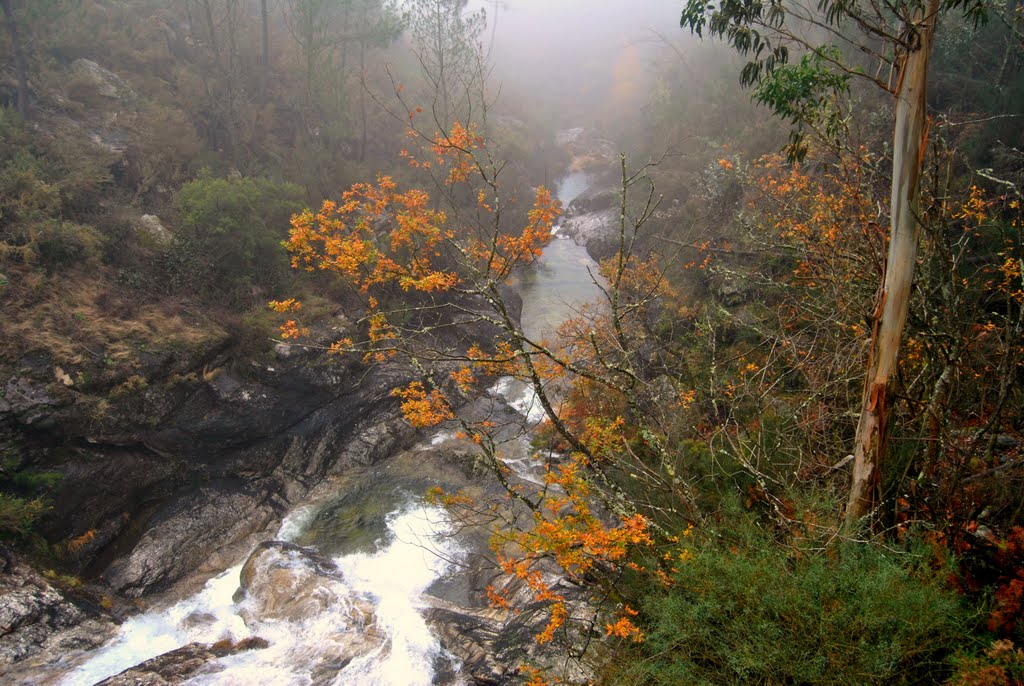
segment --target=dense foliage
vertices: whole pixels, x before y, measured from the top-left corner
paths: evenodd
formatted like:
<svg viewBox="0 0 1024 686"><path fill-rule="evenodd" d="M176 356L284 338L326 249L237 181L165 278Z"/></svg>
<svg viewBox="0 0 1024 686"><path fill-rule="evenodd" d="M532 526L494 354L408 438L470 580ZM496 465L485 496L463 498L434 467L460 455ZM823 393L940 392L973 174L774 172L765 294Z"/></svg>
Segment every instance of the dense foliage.
<svg viewBox="0 0 1024 686"><path fill-rule="evenodd" d="M615 681L641 684L930 684L940 682L948 671L949 653L965 644L969 619L954 592L945 585L942 571L929 568L927 549L889 548L845 542L823 548L781 545L758 528L750 514L732 509L728 523L712 537L692 536L687 542L688 560L677 565L669 587L649 590L639 607L648 628L644 645L615 672Z"/></svg>

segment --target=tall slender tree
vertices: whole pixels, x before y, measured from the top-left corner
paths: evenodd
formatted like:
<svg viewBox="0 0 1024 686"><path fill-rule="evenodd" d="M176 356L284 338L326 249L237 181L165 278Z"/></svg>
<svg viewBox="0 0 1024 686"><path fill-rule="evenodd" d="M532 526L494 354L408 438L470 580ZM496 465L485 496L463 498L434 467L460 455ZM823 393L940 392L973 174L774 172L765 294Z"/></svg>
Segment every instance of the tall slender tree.
<svg viewBox="0 0 1024 686"><path fill-rule="evenodd" d="M20 115L25 119L28 115L29 94L28 77L28 69L24 46L17 12L12 0L0 0L0 8L3 12L5 24L12 51L17 81L17 108Z"/></svg>
<svg viewBox="0 0 1024 686"><path fill-rule="evenodd" d="M413 0L410 4L410 26L416 53L433 94L433 113L436 123L445 131L456 119L465 120L472 105L470 95L479 74L481 54L480 37L486 23L485 11L467 12L468 0Z"/></svg>
<svg viewBox="0 0 1024 686"><path fill-rule="evenodd" d="M873 316L873 330L859 420L853 448L854 461L852 482L845 517L845 530L853 531L878 503L880 491L880 465L887 446L900 342L907 319L921 226L920 179L928 132L926 120L926 83L936 24L942 14L959 10L977 22L985 20L988 2L979 0L823 0L814 8L773 0L764 3L699 0L687 0L680 23L699 35L706 33L724 39L740 53L751 58L740 74L744 85L759 85L757 98L797 125L792 151L798 157L800 149L799 131L814 108L806 105L822 99L821 87L842 90L849 78L865 78L895 98L888 257ZM816 60L803 63L802 80L793 79L795 67L787 64L791 47L811 52ZM865 69L842 59L843 49L853 50L877 62L877 69ZM784 81L801 84L800 88L773 87ZM828 43L818 43L807 37L824 35Z"/></svg>
<svg viewBox="0 0 1024 686"><path fill-rule="evenodd" d="M261 30L261 75L260 86L265 96L268 85L270 65L270 46L269 15L268 0L260 0Z"/></svg>

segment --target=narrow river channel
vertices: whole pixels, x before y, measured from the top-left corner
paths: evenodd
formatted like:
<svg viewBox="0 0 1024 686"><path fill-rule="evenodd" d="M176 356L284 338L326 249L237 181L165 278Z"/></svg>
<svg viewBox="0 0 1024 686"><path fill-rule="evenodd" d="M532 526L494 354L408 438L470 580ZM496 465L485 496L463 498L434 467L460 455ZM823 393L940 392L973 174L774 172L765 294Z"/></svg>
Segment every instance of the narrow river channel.
<svg viewBox="0 0 1024 686"><path fill-rule="evenodd" d="M188 684L324 684L372 686L427 686L436 682L461 683L458 660L446 655L422 613L433 590L466 555L465 542L452 533L443 512L423 502L422 495L437 479L414 458L451 440L451 433L440 432L408 453L414 457L397 460L353 491L351 482L339 483L337 490L291 512L285 519L276 538L295 545L268 548L254 563L232 567L207 582L200 592L164 608L147 612L125 621L114 638L71 671L48 681L66 686L90 686L150 658L193 642L209 643L260 636L271 645L218 660L217 671L194 676ZM533 268L520 275L517 285L524 302L521 321L528 336L544 337L598 293L591 276L596 267L584 248L559 236L555 236ZM525 428L544 416L529 389L504 377L490 391L520 414ZM503 457L523 480L536 480L526 438L510 441ZM588 177L574 172L558 181L558 195L564 207L588 187ZM241 578L247 593L239 593ZM308 573L313 566L322 573Z"/></svg>

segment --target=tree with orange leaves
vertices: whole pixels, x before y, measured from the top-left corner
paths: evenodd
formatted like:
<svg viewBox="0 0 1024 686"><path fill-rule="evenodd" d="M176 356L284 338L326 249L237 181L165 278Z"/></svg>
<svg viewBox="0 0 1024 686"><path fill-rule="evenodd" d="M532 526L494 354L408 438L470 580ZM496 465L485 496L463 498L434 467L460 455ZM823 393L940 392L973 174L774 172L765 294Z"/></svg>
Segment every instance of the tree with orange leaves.
<svg viewBox="0 0 1024 686"><path fill-rule="evenodd" d="M533 204L512 230L500 175L502 165L491 158L486 139L473 124L457 122L429 137L417 129L417 109L408 106L411 138L420 144L400 153L407 164L429 178L438 192L433 199L422 189L401 187L393 177L380 175L374 183L355 184L338 199L294 216L288 244L294 268L340 276L360 300L359 333L329 345L331 354L360 354L366 363L399 362L413 367L419 379L393 390L407 420L418 429L457 421L518 508L528 511L527 523L496 527L492 540L497 562L513 585L489 591L490 600L499 607L509 602L509 589L519 585L549 607L549 619L536 638L540 644L550 643L575 618L564 595L552 587L554 569L563 579L611 588L632 560L633 551L652 545L653 518L623 493L616 471L676 492L680 485L662 465L648 466L650 456L664 451L663 429L654 419L659 413L643 354L652 339L651 327L662 301L672 293L658 264L637 254L636 235L657 206L653 185L645 189L637 215L628 210L630 192L647 184L646 168L631 174L622 158L622 207L617 254L601 263L597 280L604 298L564 325L556 341L537 340L524 333L505 295L508 278L540 257L561 207L547 188L534 189ZM463 400L478 389L482 378L508 374L530 386L546 412L546 424L567 452L563 465L549 467L542 487L533 491L514 481L500 459L495 427L488 420L473 421L458 414ZM292 317L281 331L290 338L302 332L299 303L286 300L271 307ZM448 331L483 326L494 338L469 345L451 343ZM642 634L625 613L608 622L609 635L640 641ZM479 510L482 506L455 495L433 494L450 507ZM600 412L584 412L588 397L604 398Z"/></svg>

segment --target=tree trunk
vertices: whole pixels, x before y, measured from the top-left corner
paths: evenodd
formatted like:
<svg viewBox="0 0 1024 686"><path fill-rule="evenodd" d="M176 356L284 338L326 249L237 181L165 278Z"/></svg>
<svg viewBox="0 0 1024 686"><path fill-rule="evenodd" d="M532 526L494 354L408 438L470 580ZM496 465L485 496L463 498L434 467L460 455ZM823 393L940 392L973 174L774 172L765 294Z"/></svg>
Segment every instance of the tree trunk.
<svg viewBox="0 0 1024 686"><path fill-rule="evenodd" d="M264 78L266 80L270 62L269 49L269 14L267 0L260 0L261 23L262 39L261 63L263 68Z"/></svg>
<svg viewBox="0 0 1024 686"><path fill-rule="evenodd" d="M920 179L927 135L926 118L926 80L939 0L930 0L926 11L915 14L916 48L904 56L898 85L894 132L890 240L885 273L877 305L860 418L855 438L853 475L844 528L849 533L878 504L880 487L880 462L886 451L889 434L890 401L900 342L907 318L920 232Z"/></svg>
<svg viewBox="0 0 1024 686"><path fill-rule="evenodd" d="M0 0L0 7L3 11L7 28L8 35L14 55L14 62L17 80L17 109L23 119L27 119L29 100L28 73L27 63L17 22L11 0Z"/></svg>
<svg viewBox="0 0 1024 686"><path fill-rule="evenodd" d="M361 139L359 153L359 161L364 162L366 158L366 150L368 142L368 137L366 91L368 87L365 82L366 76L365 56L366 54L366 38L360 40L359 51L360 49L360 70L361 78L364 82L360 90Z"/></svg>
<svg viewBox="0 0 1024 686"><path fill-rule="evenodd" d="M207 24L209 45L210 49L213 54L215 63L219 66L220 62L220 55L217 37L217 31L215 22L214 22L210 0L204 1L204 13Z"/></svg>

